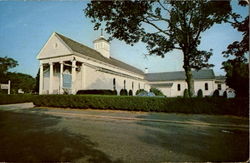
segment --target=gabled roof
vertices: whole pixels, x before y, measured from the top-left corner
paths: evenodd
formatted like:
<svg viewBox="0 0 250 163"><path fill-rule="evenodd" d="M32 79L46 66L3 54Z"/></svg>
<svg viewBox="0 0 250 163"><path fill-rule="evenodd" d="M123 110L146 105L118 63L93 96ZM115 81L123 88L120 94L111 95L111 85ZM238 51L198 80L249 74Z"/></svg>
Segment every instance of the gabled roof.
<svg viewBox="0 0 250 163"><path fill-rule="evenodd" d="M144 75L144 72L141 70L130 65L115 59L111 57L109 58L107 58L103 56L97 51L93 49L75 41L71 39L60 34L56 33L56 35L60 37L65 44L67 44L68 47L72 49L72 51L82 54L84 56L85 56L101 61L112 65L129 71L142 75Z"/></svg>
<svg viewBox="0 0 250 163"><path fill-rule="evenodd" d="M153 73L149 73L145 75L145 79L149 81L171 81L180 80L184 80L186 79L185 72L183 71L177 71L175 72L171 72ZM192 71L193 79L215 79L215 77L214 73L212 69L205 69L207 70Z"/></svg>

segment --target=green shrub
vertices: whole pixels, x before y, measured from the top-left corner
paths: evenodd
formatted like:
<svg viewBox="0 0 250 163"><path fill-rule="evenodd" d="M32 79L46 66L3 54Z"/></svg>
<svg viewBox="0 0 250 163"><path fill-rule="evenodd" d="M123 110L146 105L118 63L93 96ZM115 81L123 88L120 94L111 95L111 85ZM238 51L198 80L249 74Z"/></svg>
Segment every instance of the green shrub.
<svg viewBox="0 0 250 163"><path fill-rule="evenodd" d="M203 114L226 114L233 115L248 116L248 98L244 99L235 99L215 98L211 97L207 98L170 98L148 97L126 96L118 96L96 95L41 95L33 97L33 102L36 106L40 106L61 107L77 108L86 109L84 108L101 109L126 110L133 111L147 111L175 113L180 113Z"/></svg>
<svg viewBox="0 0 250 163"><path fill-rule="evenodd" d="M76 94L89 94L104 95L117 95L117 91L115 90L78 90Z"/></svg>
<svg viewBox="0 0 250 163"><path fill-rule="evenodd" d="M151 88L150 91L151 92L155 94L157 96L166 96L161 92L162 91L156 88Z"/></svg>
<svg viewBox="0 0 250 163"><path fill-rule="evenodd" d="M127 90L125 89L121 89L120 91L120 95L123 96L127 96L128 94Z"/></svg>
<svg viewBox="0 0 250 163"><path fill-rule="evenodd" d="M188 98L189 97L188 90L189 89L185 89L183 95L184 98Z"/></svg>
<svg viewBox="0 0 250 163"><path fill-rule="evenodd" d="M133 91L131 90L129 90L129 96L133 96Z"/></svg>
<svg viewBox="0 0 250 163"><path fill-rule="evenodd" d="M220 90L216 89L213 94L213 97L219 97L219 91Z"/></svg>
<svg viewBox="0 0 250 163"><path fill-rule="evenodd" d="M203 97L203 93L201 89L199 89L197 95L197 97L202 98Z"/></svg>
<svg viewBox="0 0 250 163"><path fill-rule="evenodd" d="M20 103L31 102L34 100L31 98L34 98L32 97L37 95L25 94L9 95L0 94L0 104L9 104Z"/></svg>
<svg viewBox="0 0 250 163"><path fill-rule="evenodd" d="M140 89L136 91L136 95L137 95L142 92L146 92L145 91L144 89Z"/></svg>

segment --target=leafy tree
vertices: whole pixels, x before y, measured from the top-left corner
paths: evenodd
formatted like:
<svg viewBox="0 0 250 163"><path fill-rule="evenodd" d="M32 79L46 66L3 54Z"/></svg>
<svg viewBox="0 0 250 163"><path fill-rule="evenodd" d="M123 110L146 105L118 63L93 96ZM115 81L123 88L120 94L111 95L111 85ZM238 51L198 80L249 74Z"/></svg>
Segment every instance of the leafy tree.
<svg viewBox="0 0 250 163"><path fill-rule="evenodd" d="M239 97L248 97L249 85L249 65L248 61L249 53L249 16L246 17L243 21L239 21L240 15L237 14L233 15L233 20L234 21L230 22L235 29L243 34L243 39L240 41L234 41L232 44L228 45L227 50L223 52L224 57L229 58L231 58L221 64L224 66L222 67L226 72L226 82L229 87L233 88L236 92L236 96Z"/></svg>
<svg viewBox="0 0 250 163"><path fill-rule="evenodd" d="M136 95L137 95L142 92L147 92L143 89L140 89L136 91Z"/></svg>
<svg viewBox="0 0 250 163"><path fill-rule="evenodd" d="M157 96L165 96L162 92L162 91L156 88L152 88L151 87L150 92L152 92Z"/></svg>
<svg viewBox="0 0 250 163"><path fill-rule="evenodd" d="M234 60L229 60L223 63L224 68L227 73L226 74L226 84L230 87L234 89L236 93L236 97L248 97L249 85L249 65L248 63L244 63Z"/></svg>
<svg viewBox="0 0 250 163"><path fill-rule="evenodd" d="M9 69L16 67L18 64L19 63L15 60L11 58L9 58L6 56L4 57L0 57L0 82L5 82L9 79L6 78L6 75Z"/></svg>
<svg viewBox="0 0 250 163"><path fill-rule="evenodd" d="M34 89L34 91L38 93L39 91L40 75L40 67L39 69L35 79L36 81Z"/></svg>
<svg viewBox="0 0 250 163"><path fill-rule="evenodd" d="M10 80L11 80L11 89L12 93L16 94L17 92L18 94L18 89L23 89L21 90L25 92L26 93L30 93L34 90L35 84L35 80L32 76L25 74L21 73L17 73L9 72L7 74L7 79Z"/></svg>
<svg viewBox="0 0 250 163"><path fill-rule="evenodd" d="M157 55L163 57L166 53L176 49L181 50L184 56L183 65L186 75L186 80L188 87L188 95L191 97L194 91L194 83L193 83L191 70L194 69L198 70L204 67L211 67L212 65L208 63L208 60L212 54L212 51L208 51L198 50L198 47L201 41L201 33L212 27L216 23L220 23L226 20L230 17L231 10L230 1L212 1L208 0L198 1L179 1L165 0L145 1L135 0L137 1L128 0L126 1L91 1L85 10L85 15L90 18L94 24L94 29L98 30L103 21L105 24L105 31L114 38L125 41L128 44L132 45L140 41L144 42L148 50L148 55Z"/></svg>

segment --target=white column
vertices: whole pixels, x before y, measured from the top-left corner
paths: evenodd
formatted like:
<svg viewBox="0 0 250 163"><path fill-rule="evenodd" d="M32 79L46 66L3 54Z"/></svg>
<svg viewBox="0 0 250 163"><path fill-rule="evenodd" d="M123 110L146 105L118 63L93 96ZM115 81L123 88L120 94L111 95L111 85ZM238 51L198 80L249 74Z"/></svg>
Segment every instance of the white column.
<svg viewBox="0 0 250 163"><path fill-rule="evenodd" d="M50 71L49 84L49 94L53 94L53 63L52 62L48 64L50 64Z"/></svg>
<svg viewBox="0 0 250 163"><path fill-rule="evenodd" d="M43 65L41 62L40 67L39 83L39 94L43 94Z"/></svg>
<svg viewBox="0 0 250 163"><path fill-rule="evenodd" d="M63 62L64 61L60 62L60 87L59 94L63 94L63 88L62 90L63 86Z"/></svg>
<svg viewBox="0 0 250 163"><path fill-rule="evenodd" d="M72 77L71 75L72 79L71 88L72 92L70 93L75 94L76 92L75 91L75 87L76 73L76 60L72 60L72 69L71 73Z"/></svg>
<svg viewBox="0 0 250 163"><path fill-rule="evenodd" d="M8 80L8 94L10 94L10 86L11 82L12 81Z"/></svg>
<svg viewBox="0 0 250 163"><path fill-rule="evenodd" d="M86 75L85 71L85 67L84 63L82 63L81 70L82 75L81 76L81 89L85 89L85 73Z"/></svg>

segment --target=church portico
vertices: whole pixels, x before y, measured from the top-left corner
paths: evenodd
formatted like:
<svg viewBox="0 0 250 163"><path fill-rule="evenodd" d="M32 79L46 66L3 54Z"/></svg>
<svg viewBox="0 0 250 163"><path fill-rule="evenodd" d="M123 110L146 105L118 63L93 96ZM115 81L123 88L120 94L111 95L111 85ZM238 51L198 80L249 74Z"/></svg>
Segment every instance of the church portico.
<svg viewBox="0 0 250 163"><path fill-rule="evenodd" d="M40 65L40 85L39 94L65 94L63 93L75 94L76 92L76 86L77 82L76 77L78 73L77 71L80 71L82 63L77 61L74 56L70 58L72 59L68 60L58 60L58 57L56 60L50 59L46 60L42 60L41 64Z"/></svg>

